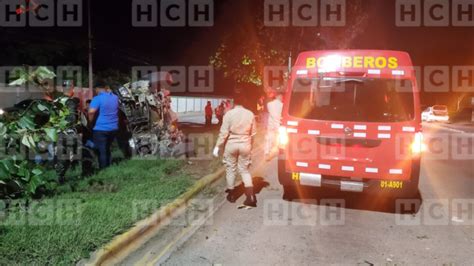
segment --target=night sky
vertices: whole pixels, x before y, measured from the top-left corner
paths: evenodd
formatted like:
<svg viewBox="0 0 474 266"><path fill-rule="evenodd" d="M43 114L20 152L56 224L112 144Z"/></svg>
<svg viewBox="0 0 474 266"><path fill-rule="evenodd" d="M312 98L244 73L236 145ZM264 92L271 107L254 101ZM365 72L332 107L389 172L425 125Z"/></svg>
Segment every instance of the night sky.
<svg viewBox="0 0 474 266"><path fill-rule="evenodd" d="M206 63L208 58L215 50L222 36L239 26L239 21L244 17L255 12L257 5L263 5L263 0L215 0L215 22L213 27L132 27L131 1L118 1L102 0L92 2L92 21L95 44L95 62L99 68L117 67L116 61L119 57L134 55L146 62L156 64L189 63ZM474 31L473 27L415 27L401 28L395 26L395 0L380 1L374 0L366 0L365 10L369 13L370 23L366 31L357 40L353 48L387 49L402 50L410 52L416 64L473 64L473 57ZM8 33L2 35L2 43L12 43L24 40L34 45L46 45L57 42L69 45L87 44L86 17L84 17L84 27L80 28L1 28ZM119 67L127 67L126 61Z"/></svg>
<svg viewBox="0 0 474 266"><path fill-rule="evenodd" d="M94 65L96 70L113 69L128 72L133 65L208 65L209 56L213 55L221 42L223 36L230 34L242 25L242 21L264 16L261 12L264 0L214 0L214 27L164 27L142 28L132 27L132 18L131 1L123 0L118 1L104 0L92 2L92 23L94 38ZM395 0L365 0L363 12L369 14L369 26L353 43L353 48L402 50L410 53L415 65L423 66L428 65L474 65L474 27L415 27L401 28L395 26ZM84 26L77 28L34 28L30 27L18 28L0 28L1 37L0 43L4 48L0 52L3 59L2 65L28 64L32 65L45 64L51 65L72 64L87 66L87 8L84 8ZM61 55L53 56L56 47L61 47ZM31 52L42 56L30 58Z"/></svg>
<svg viewBox="0 0 474 266"><path fill-rule="evenodd" d="M132 51L156 64L180 64L207 63L209 55L213 54L223 35L238 27L242 18L249 18L248 13L252 14L256 11L255 5L263 5L263 0L215 0L215 26L208 28L164 28L160 27L152 28L137 28L131 27L131 6L130 1L122 1L113 5L107 4L113 1L94 1L93 5L94 33L96 41L96 51L98 63L107 65L106 61L114 58L114 53L120 53L120 49L112 52L106 47L115 47ZM408 51L412 55L414 63L418 65L437 64L456 65L474 64L474 28L448 27L425 27L401 28L395 26L395 1L366 0L370 23L365 33L357 39L354 48L375 49L388 49Z"/></svg>

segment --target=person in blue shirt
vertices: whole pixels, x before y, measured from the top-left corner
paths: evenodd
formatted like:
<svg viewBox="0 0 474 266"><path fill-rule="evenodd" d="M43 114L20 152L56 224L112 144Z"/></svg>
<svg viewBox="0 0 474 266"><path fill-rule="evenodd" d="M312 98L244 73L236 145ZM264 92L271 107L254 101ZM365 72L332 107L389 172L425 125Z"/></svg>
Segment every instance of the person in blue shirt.
<svg viewBox="0 0 474 266"><path fill-rule="evenodd" d="M119 127L119 97L112 93L110 87L102 83L98 83L95 88L96 95L91 101L88 113L90 122L95 120L95 124L93 128L93 141L99 156L99 165L100 169L108 167L111 163L111 146L116 137Z"/></svg>

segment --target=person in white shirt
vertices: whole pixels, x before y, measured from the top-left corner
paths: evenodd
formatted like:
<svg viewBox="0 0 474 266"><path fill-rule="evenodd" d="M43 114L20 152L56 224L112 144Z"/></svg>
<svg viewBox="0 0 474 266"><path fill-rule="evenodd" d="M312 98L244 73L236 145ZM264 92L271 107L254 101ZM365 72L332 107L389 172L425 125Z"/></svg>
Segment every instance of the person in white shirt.
<svg viewBox="0 0 474 266"><path fill-rule="evenodd" d="M276 148L277 143L276 142L278 130L280 126L281 122L281 117L283 106L282 98L282 94L277 94L273 100L267 103L268 118L266 135L265 138L264 155L267 160L277 147Z"/></svg>

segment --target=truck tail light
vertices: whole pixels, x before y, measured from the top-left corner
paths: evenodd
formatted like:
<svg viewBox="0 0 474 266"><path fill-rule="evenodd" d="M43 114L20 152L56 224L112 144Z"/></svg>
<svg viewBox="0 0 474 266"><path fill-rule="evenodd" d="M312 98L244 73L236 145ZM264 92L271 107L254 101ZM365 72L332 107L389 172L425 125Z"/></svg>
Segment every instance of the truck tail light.
<svg viewBox="0 0 474 266"><path fill-rule="evenodd" d="M289 139L286 127L279 127L278 134L278 143L280 148L283 148L288 144L289 140Z"/></svg>
<svg viewBox="0 0 474 266"><path fill-rule="evenodd" d="M424 142L424 138L422 132L417 132L415 135L415 137L411 145L411 149L412 153L416 155L419 154L424 153L422 152L426 151L426 145Z"/></svg>

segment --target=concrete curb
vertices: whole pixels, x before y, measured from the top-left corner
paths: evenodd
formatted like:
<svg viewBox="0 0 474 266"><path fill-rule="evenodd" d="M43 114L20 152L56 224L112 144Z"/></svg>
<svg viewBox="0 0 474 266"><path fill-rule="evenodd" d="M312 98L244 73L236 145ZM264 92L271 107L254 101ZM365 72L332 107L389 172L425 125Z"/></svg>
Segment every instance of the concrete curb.
<svg viewBox="0 0 474 266"><path fill-rule="evenodd" d="M173 253L188 240L211 218L226 202L224 193L217 193L212 200L216 203L212 205L213 208L208 210L207 214L205 216L195 220L186 227L181 230L174 238L167 241L165 246L159 249L159 251L155 253L153 251L143 256L141 260L135 262L134 265L139 265L150 266L161 265L168 260Z"/></svg>
<svg viewBox="0 0 474 266"><path fill-rule="evenodd" d="M95 252L91 259L82 265L103 265L108 260L113 258L118 254L125 257L131 253L130 249L127 250L127 247L140 239L147 237L147 235L156 230L162 223L166 219L172 215L177 210L184 205L198 193L204 189L207 186L218 180L225 173L225 168L221 167L215 172L200 179L187 191L175 200L172 202L161 208L151 216L141 221L137 222L135 226L123 234L117 236L109 243ZM123 252L130 252L127 254L119 254Z"/></svg>

